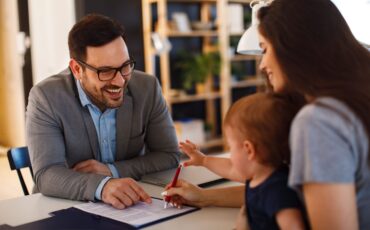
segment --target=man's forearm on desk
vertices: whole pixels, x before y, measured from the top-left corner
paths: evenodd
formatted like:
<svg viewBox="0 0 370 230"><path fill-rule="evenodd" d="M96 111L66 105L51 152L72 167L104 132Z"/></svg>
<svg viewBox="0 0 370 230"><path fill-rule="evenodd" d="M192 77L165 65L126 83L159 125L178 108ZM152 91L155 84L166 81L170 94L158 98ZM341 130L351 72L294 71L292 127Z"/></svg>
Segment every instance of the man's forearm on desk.
<svg viewBox="0 0 370 230"><path fill-rule="evenodd" d="M123 161L115 161L114 165L117 169L121 178L130 177L136 180L140 179L141 176L149 173L161 171L177 167L179 163L179 153L176 152L172 153L156 152L152 152L144 155L136 157L132 159Z"/></svg>
<svg viewBox="0 0 370 230"><path fill-rule="evenodd" d="M105 185L111 177L107 177L103 179L100 183L96 190L95 195L95 199L98 200L102 200L101 196L102 192L103 189Z"/></svg>
<svg viewBox="0 0 370 230"><path fill-rule="evenodd" d="M100 183L97 189L96 188L95 197L98 200L102 200L101 197L102 191L105 185L111 177L105 177ZM113 178L118 178L120 177L118 171L114 165L112 164L107 164L111 172Z"/></svg>
<svg viewBox="0 0 370 230"><path fill-rule="evenodd" d="M117 169L114 165L115 164L112 164L108 163L107 166L108 166L113 178L118 178L120 177L119 173Z"/></svg>
<svg viewBox="0 0 370 230"><path fill-rule="evenodd" d="M75 200L86 200L95 201L95 193L98 186L105 176L96 174L92 174L80 173L67 168L61 165L57 166L52 166L46 169L39 170L35 172L36 191L40 192L44 195Z"/></svg>

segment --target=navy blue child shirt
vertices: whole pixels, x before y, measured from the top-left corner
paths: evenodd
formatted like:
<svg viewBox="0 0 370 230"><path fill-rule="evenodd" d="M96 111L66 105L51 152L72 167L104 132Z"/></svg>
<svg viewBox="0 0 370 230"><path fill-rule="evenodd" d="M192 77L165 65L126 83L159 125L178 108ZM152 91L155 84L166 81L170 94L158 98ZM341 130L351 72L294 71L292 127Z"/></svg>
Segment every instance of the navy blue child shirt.
<svg viewBox="0 0 370 230"><path fill-rule="evenodd" d="M288 208L296 208L301 210L304 220L306 215L305 212L304 207L296 192L288 187L288 177L289 171L288 167L283 167L276 170L261 184L253 188L250 187L249 180L246 183L245 199L246 203L246 212L249 225L252 230L261 230L266 229L270 230L279 229L275 216L281 210ZM306 219L305 224L307 225Z"/></svg>

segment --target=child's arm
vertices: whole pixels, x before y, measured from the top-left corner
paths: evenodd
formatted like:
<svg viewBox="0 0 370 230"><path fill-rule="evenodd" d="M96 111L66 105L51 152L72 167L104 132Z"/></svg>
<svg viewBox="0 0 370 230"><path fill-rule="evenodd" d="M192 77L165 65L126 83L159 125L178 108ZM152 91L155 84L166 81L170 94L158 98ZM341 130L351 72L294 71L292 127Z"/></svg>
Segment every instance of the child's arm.
<svg viewBox="0 0 370 230"><path fill-rule="evenodd" d="M224 178L226 178L234 181L238 181L244 183L245 179L233 168L231 162L229 158L225 158L206 156L198 150L196 145L187 139L186 142L180 142L179 148L190 158L188 161L184 162L184 166L194 165L195 166L203 166Z"/></svg>
<svg viewBox="0 0 370 230"><path fill-rule="evenodd" d="M283 209L276 214L276 220L278 225L280 229L285 230L298 230L305 229L304 221L303 218L302 213L299 209L295 208L286 208L288 209Z"/></svg>

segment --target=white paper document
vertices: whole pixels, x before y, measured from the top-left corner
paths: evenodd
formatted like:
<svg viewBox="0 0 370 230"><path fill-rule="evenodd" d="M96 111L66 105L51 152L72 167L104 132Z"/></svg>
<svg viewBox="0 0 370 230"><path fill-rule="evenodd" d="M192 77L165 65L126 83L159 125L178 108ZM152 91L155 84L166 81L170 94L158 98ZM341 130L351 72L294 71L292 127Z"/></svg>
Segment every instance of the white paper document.
<svg viewBox="0 0 370 230"><path fill-rule="evenodd" d="M137 227L141 227L145 226L161 221L161 220L168 219L188 213L200 209L194 207L184 206L180 209L172 207L165 209L163 208L165 202L156 198L152 198L152 204L147 204L143 202L140 202L133 206L126 208L122 210L116 209L110 205L103 203L95 203L91 202L77 205L73 207L83 210L83 211L87 212L113 219L118 221L127 223Z"/></svg>

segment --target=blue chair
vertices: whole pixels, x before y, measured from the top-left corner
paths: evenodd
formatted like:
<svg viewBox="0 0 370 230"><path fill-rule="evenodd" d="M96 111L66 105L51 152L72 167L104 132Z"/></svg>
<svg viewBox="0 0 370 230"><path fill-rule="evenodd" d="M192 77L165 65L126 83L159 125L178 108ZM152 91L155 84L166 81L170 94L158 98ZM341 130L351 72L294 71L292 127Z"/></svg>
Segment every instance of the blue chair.
<svg viewBox="0 0 370 230"><path fill-rule="evenodd" d="M21 171L22 168L29 168L32 178L34 178L33 172L29 156L28 148L26 147L19 147L17 148L12 148L8 150L7 155L9 162L9 163L11 170L16 170L22 187L23 191L25 195L29 195L29 193L23 177Z"/></svg>

